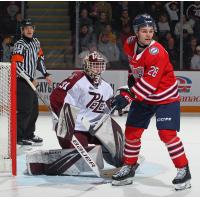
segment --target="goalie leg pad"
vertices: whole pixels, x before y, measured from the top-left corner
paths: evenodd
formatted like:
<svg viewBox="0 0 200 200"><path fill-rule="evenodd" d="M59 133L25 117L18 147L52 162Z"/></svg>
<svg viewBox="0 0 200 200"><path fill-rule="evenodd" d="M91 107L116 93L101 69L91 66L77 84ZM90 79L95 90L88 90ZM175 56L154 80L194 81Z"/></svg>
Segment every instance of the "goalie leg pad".
<svg viewBox="0 0 200 200"><path fill-rule="evenodd" d="M121 128L117 122L111 117L109 117L101 126L97 131L95 134L95 135L101 143L103 146L103 155L105 159L108 163L117 167L123 166L122 165L123 152L124 142L124 135Z"/></svg>
<svg viewBox="0 0 200 200"><path fill-rule="evenodd" d="M92 170L91 169L78 152L74 149L60 149L58 150L45 150L47 151L38 150L34 152L28 153L26 157L27 171L28 175L43 175L41 174L50 175L78 175L82 172L89 172ZM86 150L94 161L95 161L97 165L101 170L104 166L102 152L101 146L95 146L91 147L87 147Z"/></svg>
<svg viewBox="0 0 200 200"><path fill-rule="evenodd" d="M66 138L70 140L71 140L72 136L74 132L75 122L76 116L77 118L77 114L79 110L79 109L66 103L65 103L62 108L60 112L58 123L58 126L56 132L57 136L62 138Z"/></svg>

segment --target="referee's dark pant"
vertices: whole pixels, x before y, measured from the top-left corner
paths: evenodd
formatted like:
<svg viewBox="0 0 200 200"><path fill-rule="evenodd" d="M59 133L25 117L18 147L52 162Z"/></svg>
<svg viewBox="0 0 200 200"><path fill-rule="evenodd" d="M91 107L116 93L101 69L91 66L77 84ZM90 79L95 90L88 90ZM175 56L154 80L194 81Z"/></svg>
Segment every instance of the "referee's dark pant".
<svg viewBox="0 0 200 200"><path fill-rule="evenodd" d="M35 129L35 124L38 117L38 99L36 94L33 90L23 78L17 78L17 141L19 141L23 139L29 139L33 137Z"/></svg>

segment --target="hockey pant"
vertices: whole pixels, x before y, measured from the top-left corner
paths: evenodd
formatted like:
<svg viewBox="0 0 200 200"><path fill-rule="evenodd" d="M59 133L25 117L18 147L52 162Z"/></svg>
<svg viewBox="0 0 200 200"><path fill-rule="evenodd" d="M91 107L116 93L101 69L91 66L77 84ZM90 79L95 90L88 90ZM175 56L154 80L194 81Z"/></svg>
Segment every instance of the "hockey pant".
<svg viewBox="0 0 200 200"><path fill-rule="evenodd" d="M158 130L158 133L160 138L165 144L169 153L170 157L176 168L180 168L185 167L188 163L188 161L185 154L183 145L175 130ZM141 146L141 137L144 130L143 128L139 128L135 127L127 126L125 132L125 143L123 160L125 164L132 165L134 165L137 161Z"/></svg>

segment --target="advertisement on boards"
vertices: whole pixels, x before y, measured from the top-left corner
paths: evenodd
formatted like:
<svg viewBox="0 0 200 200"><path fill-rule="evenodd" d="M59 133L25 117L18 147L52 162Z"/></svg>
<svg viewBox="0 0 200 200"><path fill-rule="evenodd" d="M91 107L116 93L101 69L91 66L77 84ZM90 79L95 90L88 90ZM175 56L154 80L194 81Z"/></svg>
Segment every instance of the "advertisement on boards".
<svg viewBox="0 0 200 200"><path fill-rule="evenodd" d="M200 88L199 90L200 85L199 80L200 72L190 71L192 72L184 71L176 71L175 74L177 78L178 84L179 93L181 98L181 106L183 107L194 108L191 110L194 110L199 107L200 107ZM41 77L39 73L38 72L37 78L38 76L38 83L37 90L46 101L49 102L49 96L51 93L53 89L55 89L60 82L70 76L74 70L48 70L48 71L52 76L52 81L53 79L52 85L49 86L45 80L45 79ZM102 75L103 79L110 83L115 92L120 87L126 85L127 82L128 72L124 70L107 70ZM39 99L39 105L42 106L43 104Z"/></svg>

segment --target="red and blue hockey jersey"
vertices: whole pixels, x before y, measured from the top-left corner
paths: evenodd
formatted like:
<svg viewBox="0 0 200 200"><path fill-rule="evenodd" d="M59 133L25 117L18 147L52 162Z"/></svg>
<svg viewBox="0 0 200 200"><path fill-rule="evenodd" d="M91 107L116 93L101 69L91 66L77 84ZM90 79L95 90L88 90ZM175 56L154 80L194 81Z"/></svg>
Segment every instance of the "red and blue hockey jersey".
<svg viewBox="0 0 200 200"><path fill-rule="evenodd" d="M137 54L136 53L138 47L137 42L137 38L131 35L126 41L124 45L124 52L128 57L130 68L130 72L134 77L136 81L134 85L130 88L132 92L136 95L136 100L140 101L144 101L149 104L165 104L181 100L178 93L178 86L176 78L174 74L173 66L170 62L169 57L167 52L161 44L153 40L152 41L149 46L144 49L141 53Z"/></svg>

